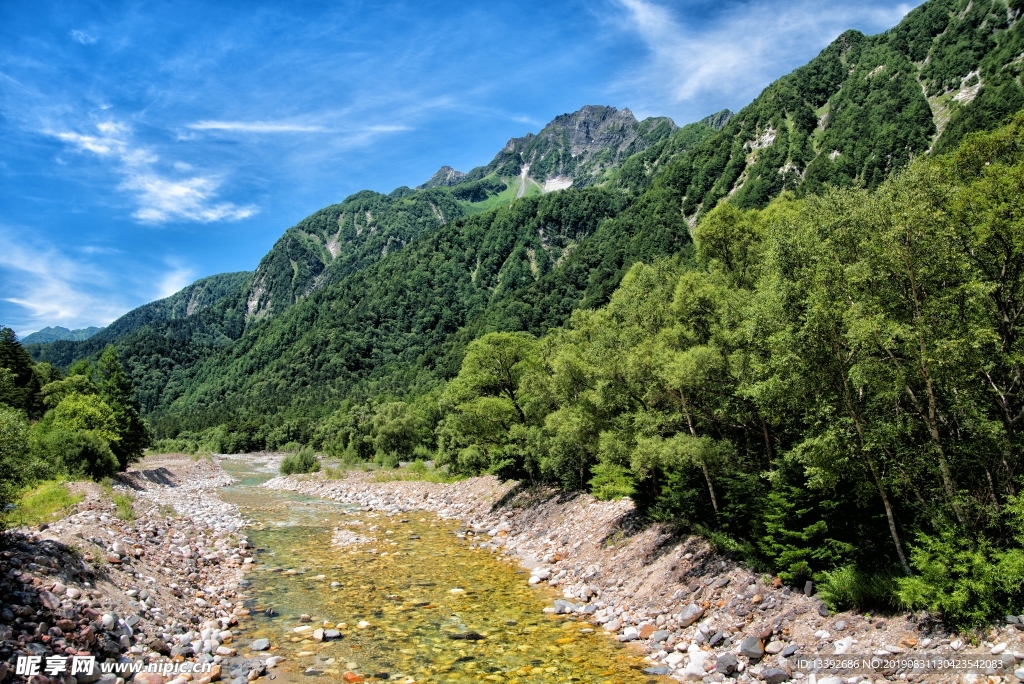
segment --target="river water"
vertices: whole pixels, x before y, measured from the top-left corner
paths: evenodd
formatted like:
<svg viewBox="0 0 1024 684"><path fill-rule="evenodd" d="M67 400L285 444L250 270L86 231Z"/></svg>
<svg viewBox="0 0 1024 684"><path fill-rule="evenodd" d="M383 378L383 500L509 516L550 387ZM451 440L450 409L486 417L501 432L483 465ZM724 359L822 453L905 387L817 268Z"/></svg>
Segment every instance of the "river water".
<svg viewBox="0 0 1024 684"><path fill-rule="evenodd" d="M255 568L247 574L252 620L245 623L238 642L241 654L253 638L269 638L271 654L288 658L271 671L279 682L354 681L356 675L372 681L549 683L554 682L647 682L671 680L642 673L650 664L636 651L593 631L588 623L541 612L558 597L553 588L528 588L526 572L477 545L474 537L464 535L458 524L418 510L396 515L358 510L353 506L257 487L272 476L251 460L222 460L222 466L238 480L235 485L220 490L222 499L237 504L254 526L246 531L257 550ZM324 641L313 639L316 627L337 630L341 638ZM373 540L342 546L332 545L332 538Z"/></svg>

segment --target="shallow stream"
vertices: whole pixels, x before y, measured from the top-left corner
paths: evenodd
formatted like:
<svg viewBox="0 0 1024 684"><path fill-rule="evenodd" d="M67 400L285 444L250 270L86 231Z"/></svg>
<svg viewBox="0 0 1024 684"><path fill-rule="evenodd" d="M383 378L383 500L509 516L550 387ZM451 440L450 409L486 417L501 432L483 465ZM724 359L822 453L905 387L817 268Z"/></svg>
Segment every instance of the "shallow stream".
<svg viewBox="0 0 1024 684"><path fill-rule="evenodd" d="M257 550L255 568L246 574L252 617L237 642L242 655L253 638L270 639L270 654L288 658L270 671L279 682L344 681L344 673L355 673L369 681L467 682L649 682L663 679L642 673L646 663L639 653L593 631L588 623L541 612L558 597L554 589L527 587L527 575L515 565L476 545L475 537L463 535L458 524L418 510L398 515L359 510L353 506L257 487L272 475L259 472L259 462L231 459L221 463L239 482L221 491L222 498L238 505L254 526L246 531ZM341 637L323 642L313 639L315 628L335 629ZM349 540L363 538L373 540L342 546L332 545L332 536ZM299 622L304 613L311 621Z"/></svg>

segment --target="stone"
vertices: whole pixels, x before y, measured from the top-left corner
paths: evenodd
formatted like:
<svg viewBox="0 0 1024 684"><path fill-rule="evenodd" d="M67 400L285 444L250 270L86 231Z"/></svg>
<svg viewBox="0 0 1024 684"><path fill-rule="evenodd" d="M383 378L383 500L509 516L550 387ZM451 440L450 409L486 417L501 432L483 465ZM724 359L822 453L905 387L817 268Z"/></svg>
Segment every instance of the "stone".
<svg viewBox="0 0 1024 684"><path fill-rule="evenodd" d="M617 639L621 642L626 642L635 640L640 636L636 628L631 626L626 628L623 632Z"/></svg>
<svg viewBox="0 0 1024 684"><path fill-rule="evenodd" d="M798 646L794 644L789 644L791 645L786 646L781 653L781 657L788 657L796 653L798 649Z"/></svg>
<svg viewBox="0 0 1024 684"><path fill-rule="evenodd" d="M65 595L67 589L66 585L60 582L55 582L50 591L59 596Z"/></svg>
<svg viewBox="0 0 1024 684"><path fill-rule="evenodd" d="M108 613L101 616L100 620L102 625L104 629L109 630L115 626L117 622L117 618L112 614Z"/></svg>
<svg viewBox="0 0 1024 684"><path fill-rule="evenodd" d="M41 603L49 610L53 611L59 609L61 604L59 597L51 591L43 591L39 592L38 596Z"/></svg>
<svg viewBox="0 0 1024 684"><path fill-rule="evenodd" d="M722 655L717 658L715 666L716 673L717 672L727 676L731 674L737 670L739 662L736 654L731 652Z"/></svg>
<svg viewBox="0 0 1024 684"><path fill-rule="evenodd" d="M157 673L141 672L136 674L132 680L136 684L164 684L165 680L163 676Z"/></svg>
<svg viewBox="0 0 1024 684"><path fill-rule="evenodd" d="M665 665L659 665L646 668L642 671L646 674L651 675L668 675L670 671L669 666Z"/></svg>
<svg viewBox="0 0 1024 684"><path fill-rule="evenodd" d="M853 637L848 636L833 643L834 651L834 655L843 655L848 651L853 642Z"/></svg>
<svg viewBox="0 0 1024 684"><path fill-rule="evenodd" d="M277 664L286 660L286 658L282 656L272 656L267 659L266 664L267 667L270 668L276 667Z"/></svg>
<svg viewBox="0 0 1024 684"><path fill-rule="evenodd" d="M569 614L575 611L575 604L572 603L563 599L555 599L555 614Z"/></svg>
<svg viewBox="0 0 1024 684"><path fill-rule="evenodd" d="M337 639L341 637L341 632L336 629L324 629L324 640L330 640Z"/></svg>
<svg viewBox="0 0 1024 684"><path fill-rule="evenodd" d="M650 638L652 634L656 631L656 627L652 624L647 623L639 627L638 632L638 636L642 639L646 639Z"/></svg>
<svg viewBox="0 0 1024 684"><path fill-rule="evenodd" d="M782 683L790 680L790 675L786 670L774 667L763 670L760 676L767 684L782 684Z"/></svg>
<svg viewBox="0 0 1024 684"><path fill-rule="evenodd" d="M780 641L773 641L765 646L765 653L773 655L780 653L785 647L784 643Z"/></svg>
<svg viewBox="0 0 1024 684"><path fill-rule="evenodd" d="M312 638L317 641L323 641L324 637L324 629L320 628L316 628L312 634Z"/></svg>
<svg viewBox="0 0 1024 684"><path fill-rule="evenodd" d="M823 602L819 602L817 606L817 610L818 614L822 617L829 617L830 613L828 606Z"/></svg>
<svg viewBox="0 0 1024 684"><path fill-rule="evenodd" d="M989 650L992 655L998 655L1004 652L1008 645L1006 642L1002 642L995 645Z"/></svg>
<svg viewBox="0 0 1024 684"><path fill-rule="evenodd" d="M266 638L261 638L253 641L250 646L251 650L256 651L267 651L270 647L270 640Z"/></svg>
<svg viewBox="0 0 1024 684"><path fill-rule="evenodd" d="M759 659L764 656L764 650L761 639L755 637L746 637L741 641L739 654L754 660Z"/></svg>
<svg viewBox="0 0 1024 684"><path fill-rule="evenodd" d="M604 629L609 632L618 632L621 627L621 622L617 619L612 619L604 624Z"/></svg>
<svg viewBox="0 0 1024 684"><path fill-rule="evenodd" d="M803 592L805 596L809 596L813 593L813 589L814 585L813 581L808 580L805 584Z"/></svg>
<svg viewBox="0 0 1024 684"><path fill-rule="evenodd" d="M69 587L66 591L66 596L71 599L75 600L81 597L82 594L80 590L74 587Z"/></svg>
<svg viewBox="0 0 1024 684"><path fill-rule="evenodd" d="M650 641L654 643L659 643L667 641L671 634L668 630L655 630L650 636Z"/></svg>
<svg viewBox="0 0 1024 684"><path fill-rule="evenodd" d="M685 660L685 655L680 652L672 652L663 661L671 667L675 668Z"/></svg>
<svg viewBox="0 0 1024 684"><path fill-rule="evenodd" d="M677 621L682 628L688 627L698 620L705 613L703 608L694 603L689 603L677 617Z"/></svg>
<svg viewBox="0 0 1024 684"><path fill-rule="evenodd" d="M311 616L307 614L301 614L299 620L301 622L310 622L311 620Z"/></svg>
<svg viewBox="0 0 1024 684"><path fill-rule="evenodd" d="M847 624L845 620L838 620L832 627L837 631L842 631L846 628Z"/></svg>

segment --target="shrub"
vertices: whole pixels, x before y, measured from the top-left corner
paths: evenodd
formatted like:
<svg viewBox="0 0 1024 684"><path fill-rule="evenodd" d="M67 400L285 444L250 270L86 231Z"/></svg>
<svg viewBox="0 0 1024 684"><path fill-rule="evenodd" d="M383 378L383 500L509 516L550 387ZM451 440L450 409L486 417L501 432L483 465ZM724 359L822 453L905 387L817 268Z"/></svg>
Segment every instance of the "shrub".
<svg viewBox="0 0 1024 684"><path fill-rule="evenodd" d="M33 450L40 461L48 464L52 473L66 476L74 479L89 478L96 481L114 475L119 469L119 463L109 444L102 436L91 430L77 430L73 431L54 428L36 437L33 442Z"/></svg>
<svg viewBox="0 0 1024 684"><path fill-rule="evenodd" d="M594 477L589 482L593 496L601 500L613 500L633 495L635 491L635 485L628 469L621 466L605 463L600 463L593 468Z"/></svg>
<svg viewBox="0 0 1024 684"><path fill-rule="evenodd" d="M25 480L27 467L28 441L29 429L24 414L20 411L0 405L0 529L2 529L7 507L12 504Z"/></svg>
<svg viewBox="0 0 1024 684"><path fill-rule="evenodd" d="M311 449L307 447L301 450L296 454L290 455L284 458L281 464L280 469L281 474L287 475L318 472L320 469L320 463Z"/></svg>
<svg viewBox="0 0 1024 684"><path fill-rule="evenodd" d="M896 595L897 585L895 578L889 574L868 574L850 564L831 571L821 572L818 584L820 598L834 611L853 609L860 611L873 610L894 610L898 605L898 600Z"/></svg>

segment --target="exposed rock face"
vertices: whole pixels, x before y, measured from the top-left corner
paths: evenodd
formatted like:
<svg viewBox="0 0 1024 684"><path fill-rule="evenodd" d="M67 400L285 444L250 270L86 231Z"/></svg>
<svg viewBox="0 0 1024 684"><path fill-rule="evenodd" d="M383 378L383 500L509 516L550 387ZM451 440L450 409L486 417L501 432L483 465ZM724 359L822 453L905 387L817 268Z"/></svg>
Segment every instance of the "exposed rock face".
<svg viewBox="0 0 1024 684"><path fill-rule="evenodd" d="M450 187L456 185L466 178L466 174L452 168L446 165L440 168L427 182L417 188L424 189L436 187Z"/></svg>
<svg viewBox="0 0 1024 684"><path fill-rule="evenodd" d="M620 110L610 106L588 105L575 112L557 116L537 134L511 139L491 164L505 166L514 159L520 167L529 164L531 178L543 184L546 179L558 176L572 178L575 186L588 185L601 178L605 171L615 168L627 157L646 148L676 130L677 126L667 117L652 117L639 122L628 108Z"/></svg>

